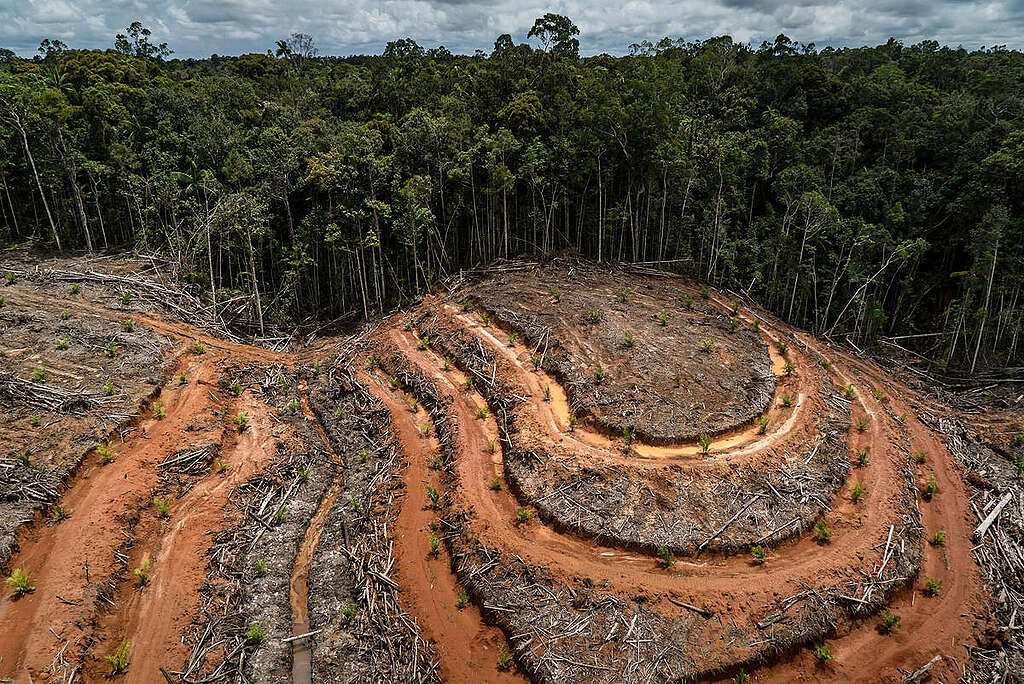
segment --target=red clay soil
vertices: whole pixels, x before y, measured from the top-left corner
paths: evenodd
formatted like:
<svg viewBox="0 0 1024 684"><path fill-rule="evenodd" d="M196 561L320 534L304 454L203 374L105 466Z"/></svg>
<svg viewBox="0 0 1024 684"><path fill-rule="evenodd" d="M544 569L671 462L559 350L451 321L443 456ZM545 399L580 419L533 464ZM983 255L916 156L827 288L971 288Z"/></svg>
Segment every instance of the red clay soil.
<svg viewBox="0 0 1024 684"><path fill-rule="evenodd" d="M436 556L431 554L430 534L442 535L431 527L437 520L437 514L427 496L426 486L433 487L444 496L443 486L438 472L427 467L431 458L442 452L432 426L430 436L423 436L420 426L431 426L430 417L421 406L411 412L411 398L403 392L386 387L382 378L376 374L366 379L367 388L380 397L391 414L394 433L402 447L406 462L403 475L406 487L401 503L395 530L397 569L396 575L401 585L401 601L408 612L417 619L425 637L433 641L438 653L441 679L446 682L468 684L480 682L522 682L522 675L499 671L496 666L499 653L508 646L500 629L484 624L479 608L472 602L459 609L456 604L461 590L451 570L451 559L442 543Z"/></svg>
<svg viewBox="0 0 1024 684"><path fill-rule="evenodd" d="M869 427L862 433L851 427L849 438L852 449L866 443L872 448L868 466L852 472L851 481L861 482L868 494L862 503L854 503L844 489L825 518L834 535L832 544L820 546L807 535L778 547L764 566L751 566L745 558L714 556L696 561L678 560L671 571L660 570L654 558L596 545L590 540L559 533L535 522L523 526L513 523L515 507L522 504L505 491L493 492L486 483L500 473L500 450L493 456L482 447L497 434L492 421L475 417L483 398L464 391L464 377L456 369L443 370L444 361L433 352L418 350L415 336L392 327L387 339L451 399L457 447L458 496L476 513L472 524L482 540L549 569L563 579L586 577L596 582L607 581L611 590L629 596L641 591L654 593L658 610L669 615L679 610L660 598L664 594L737 617L759 615L776 598L793 593L793 581L803 579L823 584L857 577L856 566L866 562L865 573L871 573L891 523L897 525L908 453L897 441L902 428L870 394L866 380L889 385L893 412L905 411L904 403L896 399L902 389L878 369L863 363L864 382L847 375L854 362L841 353L819 351L806 336L797 336L809 346L810 352L832 360L836 383L858 385L855 402L861 413L870 417ZM902 616L904 627L894 636L880 637L873 621L841 626L842 635L834 644L838 658L826 674L807 667L799 659L770 669L772 678L819 677L856 681L898 677L896 667L921 666L936 653L961 656L959 642L971 640L981 582L969 549L966 490L943 444L913 418L907 428L913 448L924 448L930 457L925 467L934 473L940 491L930 503L922 503L922 523L927 533L941 528L948 532L946 547L925 547L922 575L943 580L943 591L936 599L919 596L921 583L897 595L891 607ZM547 428L542 438L565 448L570 442L549 405L539 397L537 375L516 355L521 384L531 389L531 404L540 412L538 423ZM493 350L507 347L492 339Z"/></svg>
<svg viewBox="0 0 1024 684"><path fill-rule="evenodd" d="M206 438L219 442L229 425L228 411L221 410L219 421L210 417L228 402L214 394L226 350L264 359L281 356L216 340L185 326L145 315L145 324L183 340L202 339L207 345L207 354L180 353L168 377L186 372L186 385L168 384L158 399L166 415L158 420L148 406L122 444L117 438L110 442L119 456L104 466L98 453L90 453L59 502L72 516L50 528L40 524L24 527L11 566L31 571L36 591L16 600L6 596L0 605L0 675L19 682L38 678L53 665L58 652L68 664L85 655L85 676L99 678L107 668L101 657L113 652L124 639L132 643L128 681L150 682L160 677L158 667L184 660L181 633L192 618L206 570L205 552L213 540L209 533L228 523L222 510L232 487L266 465L274 449L268 420L259 403L249 398L235 401L250 412L251 429L239 437L226 437L219 457L230 465L226 478L210 474L180 499L168 499L172 513L167 521L157 519L151 500L159 482L158 463ZM150 585L139 591L132 570L151 558Z"/></svg>

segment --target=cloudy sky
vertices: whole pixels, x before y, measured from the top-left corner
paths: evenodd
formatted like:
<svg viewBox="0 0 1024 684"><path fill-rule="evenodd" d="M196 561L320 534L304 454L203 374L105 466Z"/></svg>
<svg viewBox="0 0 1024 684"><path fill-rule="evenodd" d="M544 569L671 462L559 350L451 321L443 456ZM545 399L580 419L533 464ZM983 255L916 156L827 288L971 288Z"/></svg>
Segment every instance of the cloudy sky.
<svg viewBox="0 0 1024 684"><path fill-rule="evenodd" d="M427 48L443 44L454 52L471 53L476 49L490 50L496 36L506 32L521 41L536 17L551 11L570 16L581 29L581 52L624 54L631 43L668 36L694 40L728 33L737 41L757 44L782 32L799 41L840 46L884 43L890 35L910 44L926 39L972 48L1001 44L1024 49L1024 0L970 2L953 0L680 0L657 2L650 0L565 0L547 5L529 0L315 0L303 3L279 0L0 0L0 46L30 56L43 38L58 38L77 48L110 48L114 35L136 18L152 29L156 42L165 41L180 57L264 51L293 31L313 34L323 54L379 53L387 41L410 36Z"/></svg>

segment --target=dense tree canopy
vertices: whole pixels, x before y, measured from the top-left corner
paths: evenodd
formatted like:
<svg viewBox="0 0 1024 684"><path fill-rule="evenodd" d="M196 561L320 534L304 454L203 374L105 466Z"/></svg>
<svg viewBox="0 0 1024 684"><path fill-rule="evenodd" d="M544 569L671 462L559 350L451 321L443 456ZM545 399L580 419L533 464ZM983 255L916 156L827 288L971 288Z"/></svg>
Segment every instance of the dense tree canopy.
<svg viewBox="0 0 1024 684"><path fill-rule="evenodd" d="M40 240L62 250L130 247L167 254L186 278L230 309L234 292L249 294L252 325L371 315L425 290L459 268L519 254L548 255L567 248L598 260L652 262L744 292L793 323L864 345L895 336L939 367L1019 366L1024 276L1024 54L998 47L972 52L933 43L821 50L780 37L755 49L722 36L694 43L670 40L634 45L628 57L578 57L578 29L565 17L545 15L530 32L537 48L500 36L491 55L457 56L404 39L390 43L380 57L320 58L311 37L296 33L265 53L182 61L135 23L106 51L72 50L59 41L44 41L36 59L0 55L0 240Z"/></svg>

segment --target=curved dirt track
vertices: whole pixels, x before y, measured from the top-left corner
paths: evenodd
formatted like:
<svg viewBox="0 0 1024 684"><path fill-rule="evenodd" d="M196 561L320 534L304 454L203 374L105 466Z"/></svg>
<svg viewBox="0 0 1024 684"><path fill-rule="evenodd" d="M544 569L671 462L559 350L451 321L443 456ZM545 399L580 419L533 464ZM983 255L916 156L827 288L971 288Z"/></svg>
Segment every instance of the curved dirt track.
<svg viewBox="0 0 1024 684"><path fill-rule="evenodd" d="M896 668L927 663L935 653L955 654L976 628L973 612L981 583L970 551L965 486L941 442L911 416L905 427L892 417L906 410L903 400L888 398L889 412L868 390L873 386L885 387L889 397L898 397L899 388L879 370L834 351L819 349L798 333L795 339L807 345L808 354L831 361L836 384L855 384L854 415L869 417L869 426L862 432L851 426L848 438L852 449L870 446L869 464L851 472L851 480L861 483L867 493L864 502L854 504L844 486L824 516L834 534L832 543L820 546L807 534L774 548L765 566L752 565L747 557L712 554L696 559L678 559L670 571L663 570L653 557L603 546L575 535L560 533L540 523L517 524L514 519L516 507L530 503L517 501L505 488L496 492L487 485L493 477L502 477L500 447L491 455L485 445L498 443L493 417L479 418L478 409L486 403L477 393L465 391L465 376L433 351L421 349L417 335L399 329L397 320L385 339L451 399L457 446L458 493L474 512L474 532L494 545L566 578L585 577L625 596L639 590L652 592L659 611L669 615L680 610L668 597L744 620L763 615L776 598L794 593L794 584L808 580L823 584L850 579L859 561L869 575L876 568L890 525L898 524L896 502L907 486L902 472L909 466L909 449L925 449L929 461L917 470L934 474L940 492L930 503L921 502L921 521L926 533L941 529L950 533L944 548L925 546L921 574L944 582L939 598L923 598L919 581L910 580L907 588L897 591L889 605L902 616L904 629L889 637L878 635L874 619L841 624L835 644L836 661L823 671L811 667L801 670L808 656L774 666L767 673L774 679L801 677L855 681L899 680ZM802 398L775 432L760 436L752 428L713 440L708 457L700 455L695 445L636 447L639 458L611 447L606 436L581 429L569 430L564 393L545 372L526 367L530 354L499 341L481 322L459 313L457 318L476 333L484 346L514 362L548 443L571 446L583 458L643 464L647 460L699 458L698 466L707 468L723 457L756 454L760 447L780 439L798 424ZM405 439L415 458L427 459L432 449ZM906 427L909 444L901 445L899 432ZM551 387L549 401L543 397L544 387Z"/></svg>

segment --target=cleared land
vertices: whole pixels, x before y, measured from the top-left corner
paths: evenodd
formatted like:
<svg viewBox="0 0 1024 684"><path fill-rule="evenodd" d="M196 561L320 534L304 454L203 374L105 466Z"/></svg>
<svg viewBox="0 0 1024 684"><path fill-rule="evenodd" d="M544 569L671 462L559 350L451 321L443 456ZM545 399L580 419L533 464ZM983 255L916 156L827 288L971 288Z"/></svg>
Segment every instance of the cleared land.
<svg viewBox="0 0 1024 684"><path fill-rule="evenodd" d="M0 266L10 277L0 314L0 429L6 445L0 459L0 556L8 576L24 569L25 583L10 582L0 605L0 677L16 681L94 681L111 674L122 651L128 681L716 681L752 674L754 681L904 681L907 676L988 681L1001 672L1020 672L1022 494L1014 469L1021 419L1013 398L970 421L867 360L781 324L755 307L683 279L633 268L608 268L571 260L508 264L477 272L363 331L284 352L241 344L202 306L141 261L40 261L19 252Z"/></svg>

